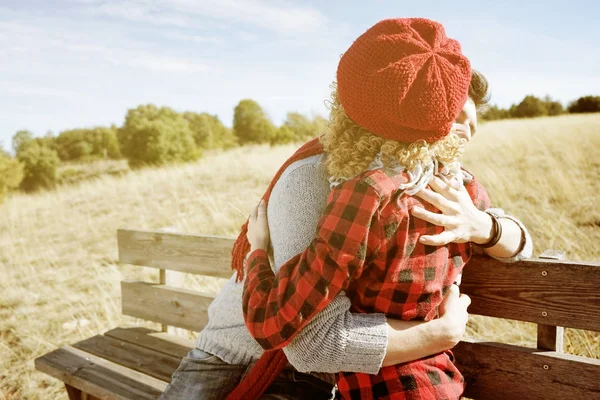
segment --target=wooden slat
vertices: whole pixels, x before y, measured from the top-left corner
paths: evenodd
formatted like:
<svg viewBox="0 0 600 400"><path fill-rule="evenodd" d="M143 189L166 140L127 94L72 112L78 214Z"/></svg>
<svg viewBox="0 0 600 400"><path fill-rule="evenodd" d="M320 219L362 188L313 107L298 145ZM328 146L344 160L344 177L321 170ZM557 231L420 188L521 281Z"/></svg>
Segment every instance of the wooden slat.
<svg viewBox="0 0 600 400"><path fill-rule="evenodd" d="M537 348L543 350L547 350L559 352L563 352L564 342L564 328L555 326L538 324L537 329Z"/></svg>
<svg viewBox="0 0 600 400"><path fill-rule="evenodd" d="M466 378L466 389L465 396L473 399L490 400L521 399L534 400L571 399L575 400L600 399L600 360L591 359L553 352L541 352L537 350L516 346L493 343L482 343L463 341L453 350L457 360L457 366Z"/></svg>
<svg viewBox="0 0 600 400"><path fill-rule="evenodd" d="M469 295L473 300L468 312L475 314L526 321L547 325L562 326L581 329L600 331L600 290L600 263L545 260L529 260L511 264L504 263L485 257L473 257L464 270L461 286L461 291Z"/></svg>
<svg viewBox="0 0 600 400"><path fill-rule="evenodd" d="M183 358L191 350L195 347L194 341L177 336L169 335L164 333L140 327L134 328L116 328L105 333L105 335L119 340L131 343L165 354L180 358Z"/></svg>
<svg viewBox="0 0 600 400"><path fill-rule="evenodd" d="M72 352L67 348L60 348L35 360L36 369L58 379L71 386L104 400L157 400L162 391L123 375L105 366L99 365L79 355Z"/></svg>
<svg viewBox="0 0 600 400"><path fill-rule="evenodd" d="M122 281L121 285L122 297L122 314L195 331L200 331L206 324L208 320L207 311L208 307L214 298L214 294L201 293L189 290L174 288L164 285L158 285L142 282L132 282Z"/></svg>
<svg viewBox="0 0 600 400"><path fill-rule="evenodd" d="M232 277L231 264L231 251L234 240L229 238L161 232L145 231L119 230L118 235L119 261L128 264L160 268L184 272L227 278Z"/></svg>
<svg viewBox="0 0 600 400"><path fill-rule="evenodd" d="M181 360L180 358L171 356L123 341L106 336L98 335L72 345L77 349L87 352L122 366L144 374L165 382L170 382L172 374L179 365Z"/></svg>
<svg viewBox="0 0 600 400"><path fill-rule="evenodd" d="M165 285L167 282L167 271L164 269L160 269L159 272L159 282L161 285ZM168 325L164 324L161 324L161 331L164 332L168 332Z"/></svg>
<svg viewBox="0 0 600 400"><path fill-rule="evenodd" d="M81 400L82 396L82 392L81 390L67 384L65 384L65 389L66 389L69 400Z"/></svg>
<svg viewBox="0 0 600 400"><path fill-rule="evenodd" d="M63 346L64 349L89 361L95 364L106 368L116 372L123 376L131 379L153 388L161 392L164 391L168 383L135 370L123 366L106 359L100 357L71 346Z"/></svg>
<svg viewBox="0 0 600 400"><path fill-rule="evenodd" d="M552 326L554 325L537 324L537 347L538 349L563 352L564 340L564 327ZM546 250L538 257L543 259L564 260L566 255L564 251L556 250Z"/></svg>

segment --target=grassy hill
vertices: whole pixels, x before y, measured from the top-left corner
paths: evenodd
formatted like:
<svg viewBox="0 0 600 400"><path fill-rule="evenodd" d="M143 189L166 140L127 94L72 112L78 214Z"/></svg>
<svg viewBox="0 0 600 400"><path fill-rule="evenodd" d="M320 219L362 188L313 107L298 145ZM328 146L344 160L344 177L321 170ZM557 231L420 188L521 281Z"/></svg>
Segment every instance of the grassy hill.
<svg viewBox="0 0 600 400"><path fill-rule="evenodd" d="M0 399L66 399L62 384L32 369L34 358L63 344L71 343L118 326L136 324L135 319L120 316L119 280L158 277L155 270L117 266L115 231L119 228L152 229L174 227L183 232L233 236L258 200L274 173L297 146L276 147L256 146L210 155L194 164L136 171L120 176L106 176L34 195L15 195L0 206L0 338ZM600 259L600 213L598 198L600 190L600 115L583 115L523 120L508 120L484 124L471 144L464 164L488 187L493 203L520 217L531 230L537 255L547 249L564 249L570 259ZM520 344L535 344L535 325L475 316L470 323L468 335ZM566 350L571 353L600 358L600 334L567 329ZM191 281L207 290L218 291L221 280Z"/></svg>

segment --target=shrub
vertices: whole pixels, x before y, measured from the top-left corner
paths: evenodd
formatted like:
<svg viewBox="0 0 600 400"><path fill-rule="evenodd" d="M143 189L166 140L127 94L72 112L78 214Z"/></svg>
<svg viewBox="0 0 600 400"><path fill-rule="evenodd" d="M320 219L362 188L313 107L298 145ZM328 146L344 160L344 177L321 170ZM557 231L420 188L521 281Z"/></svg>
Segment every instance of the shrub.
<svg viewBox="0 0 600 400"><path fill-rule="evenodd" d="M286 127L294 134L295 140L299 141L314 137L315 135L314 127L313 123L310 119L303 115L295 112L291 112L287 114L284 124L285 128Z"/></svg>
<svg viewBox="0 0 600 400"><path fill-rule="evenodd" d="M528 118L541 116L548 115L548 110L545 103L540 99L532 95L528 95L514 108L514 112L511 107L511 112L512 116L519 118Z"/></svg>
<svg viewBox="0 0 600 400"><path fill-rule="evenodd" d="M20 185L23 178L23 165L17 160L11 157L6 153L0 149L0 203L6 194L10 191L18 188Z"/></svg>
<svg viewBox="0 0 600 400"><path fill-rule="evenodd" d="M201 154L196 145L192 131L188 122L182 115L167 107L159 108L153 105L143 105L128 111L123 127L119 129L118 138L122 154L129 160L129 165L133 168L145 165L162 165L173 162L180 162L196 160Z"/></svg>
<svg viewBox="0 0 600 400"><path fill-rule="evenodd" d="M23 165L24 176L20 186L24 191L32 191L44 188L50 188L55 185L57 178L57 168L60 164L60 160L55 150L43 146L36 142L31 143L33 144L28 145L17 154L17 158Z"/></svg>
<svg viewBox="0 0 600 400"><path fill-rule="evenodd" d="M266 115L258 103L253 100L246 99L239 102L234 111L233 130L241 145L252 143L270 143L276 133L276 129Z"/></svg>
<svg viewBox="0 0 600 400"><path fill-rule="evenodd" d="M66 161L70 161L93 158L91 159L107 158L116 159L121 157L119 145L117 138L117 128L113 126L109 128L101 127L90 129L75 129L62 132L56 139L56 149L61 160Z"/></svg>
<svg viewBox="0 0 600 400"><path fill-rule="evenodd" d="M26 147L34 143L35 139L33 135L30 131L25 130L21 130L16 132L12 139L12 146L15 153L16 154L26 149Z"/></svg>
<svg viewBox="0 0 600 400"><path fill-rule="evenodd" d="M223 125L217 116L206 113L201 113L187 112L182 115L188 122L192 131L196 145L201 149L215 149L220 148L227 149L237 146L237 139L232 130Z"/></svg>
<svg viewBox="0 0 600 400"><path fill-rule="evenodd" d="M293 131L287 125L283 125L278 129L277 129L274 135L271 139L270 143L272 146L277 145L281 145L291 143L297 141L297 137Z"/></svg>
<svg viewBox="0 0 600 400"><path fill-rule="evenodd" d="M600 112L600 96L585 96L578 99L571 104L568 108L568 113L585 113Z"/></svg>
<svg viewBox="0 0 600 400"><path fill-rule="evenodd" d="M487 121L496 120L510 118L511 116L509 110L501 108L495 105L486 107L483 111L480 112L479 117L483 120L489 120Z"/></svg>

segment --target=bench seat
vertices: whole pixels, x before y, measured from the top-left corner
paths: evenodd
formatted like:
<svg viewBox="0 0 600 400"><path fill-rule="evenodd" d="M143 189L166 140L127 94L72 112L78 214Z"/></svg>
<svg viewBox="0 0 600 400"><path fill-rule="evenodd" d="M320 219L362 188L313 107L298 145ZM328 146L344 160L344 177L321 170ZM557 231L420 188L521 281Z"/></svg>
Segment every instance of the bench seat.
<svg viewBox="0 0 600 400"><path fill-rule="evenodd" d="M107 332L103 335L98 335L69 346L64 346L35 360L35 368L66 383L70 399L86 399L81 393L88 393L87 399L157 399L170 381L172 374L188 351L194 347L193 341L165 333L144 328L136 327L134 328L117 328Z"/></svg>

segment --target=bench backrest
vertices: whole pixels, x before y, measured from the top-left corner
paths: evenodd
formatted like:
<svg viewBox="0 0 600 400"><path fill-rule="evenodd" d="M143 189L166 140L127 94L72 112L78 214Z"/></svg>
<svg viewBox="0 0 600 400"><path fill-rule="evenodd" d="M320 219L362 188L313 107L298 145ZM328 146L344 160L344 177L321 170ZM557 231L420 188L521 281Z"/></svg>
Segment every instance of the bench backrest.
<svg viewBox="0 0 600 400"><path fill-rule="evenodd" d="M465 396L477 399L583 399L600 398L600 360L563 354L563 327L600 331L600 262L579 262L543 259L533 259L513 264L506 264L481 256L472 258L465 270L460 290L472 297L471 314L525 321L537 324L538 330L537 347L533 348L472 340L464 340L454 350L459 367L468 382ZM207 309L215 295L166 285L166 270L223 278L231 278L230 257L233 239L229 238L161 232L118 230L119 259L121 263L158 268L160 272L158 283L122 281L122 314L161 323L165 331L168 325L198 331L206 325Z"/></svg>

